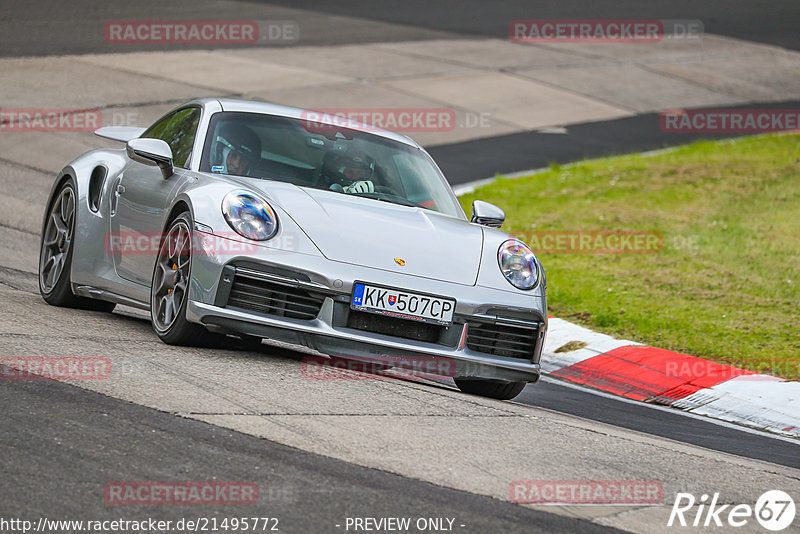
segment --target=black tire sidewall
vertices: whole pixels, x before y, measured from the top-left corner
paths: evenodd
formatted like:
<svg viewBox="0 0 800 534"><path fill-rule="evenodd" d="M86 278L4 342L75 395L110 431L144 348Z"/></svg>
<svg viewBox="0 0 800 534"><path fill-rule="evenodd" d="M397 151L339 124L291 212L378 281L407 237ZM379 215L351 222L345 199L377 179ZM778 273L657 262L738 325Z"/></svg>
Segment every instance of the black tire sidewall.
<svg viewBox="0 0 800 534"><path fill-rule="evenodd" d="M175 319L170 327L163 331L159 330L156 324L155 317L157 310L155 306L154 295L155 288L154 283L162 248L166 237L171 231L177 222L182 221L189 227L190 241L192 240L192 219L190 211L184 211L170 221L161 242L151 278L150 301L150 311L152 327L161 340L168 344L185 345L200 341L200 339L207 330L201 325L194 324L186 320L186 310L188 305L194 259L193 243L190 243L190 265L186 292L178 310Z"/></svg>
<svg viewBox="0 0 800 534"><path fill-rule="evenodd" d="M70 286L72 258L75 244L78 212L78 198L74 180L70 177L63 182L49 201L46 210L46 214L41 233L40 239L38 276L38 284L40 293L44 300L50 304L58 306L73 306L77 304L78 298L73 294ZM71 188L75 204L75 210L72 223L72 235L64 265L58 279L51 290L47 292L43 289L41 272L42 268L42 260L45 234L54 204L66 188Z"/></svg>
<svg viewBox="0 0 800 534"><path fill-rule="evenodd" d="M527 382L506 382L458 377L454 380L457 386L462 392L501 400L508 400L512 399L521 393Z"/></svg>

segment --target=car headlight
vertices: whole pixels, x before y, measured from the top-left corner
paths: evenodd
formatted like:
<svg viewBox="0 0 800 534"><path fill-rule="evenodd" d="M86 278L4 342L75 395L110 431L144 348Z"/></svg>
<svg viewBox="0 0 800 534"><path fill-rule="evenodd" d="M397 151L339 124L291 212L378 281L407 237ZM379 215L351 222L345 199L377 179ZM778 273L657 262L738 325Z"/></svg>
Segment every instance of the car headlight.
<svg viewBox="0 0 800 534"><path fill-rule="evenodd" d="M252 193L244 191L228 193L223 200L222 207L223 214L230 227L240 235L251 240L262 241L270 239L278 232L278 220L274 211L268 203Z"/></svg>
<svg viewBox="0 0 800 534"><path fill-rule="evenodd" d="M539 268L534 254L530 248L520 241L511 239L502 244L498 251L498 263L501 270L506 279L513 285L519 289L526 290L532 289L538 283L539 275Z"/></svg>

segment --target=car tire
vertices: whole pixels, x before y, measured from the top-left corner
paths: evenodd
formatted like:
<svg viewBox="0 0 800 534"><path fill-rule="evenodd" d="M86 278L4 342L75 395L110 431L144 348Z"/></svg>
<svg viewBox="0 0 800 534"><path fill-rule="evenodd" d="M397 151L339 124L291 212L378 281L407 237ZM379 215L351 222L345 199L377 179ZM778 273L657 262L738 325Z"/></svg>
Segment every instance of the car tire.
<svg viewBox="0 0 800 534"><path fill-rule="evenodd" d="M510 382L486 380L467 378L455 378L454 380L459 390L465 393L477 395L502 400L509 400L514 398L521 393L527 383L525 382Z"/></svg>
<svg viewBox="0 0 800 534"><path fill-rule="evenodd" d="M115 303L77 296L71 290L70 278L72 258L74 249L73 245L77 214L77 195L74 181L70 176L60 186L48 204L41 235L38 279L40 294L47 303L54 306L74 308L96 311L111 312L115 307Z"/></svg>
<svg viewBox="0 0 800 534"><path fill-rule="evenodd" d="M151 282L150 313L152 326L159 338L166 344L184 346L205 346L213 342L213 334L202 325L187 321L186 313L191 275L192 253L192 219L189 211L184 211L174 218L170 223L159 248Z"/></svg>

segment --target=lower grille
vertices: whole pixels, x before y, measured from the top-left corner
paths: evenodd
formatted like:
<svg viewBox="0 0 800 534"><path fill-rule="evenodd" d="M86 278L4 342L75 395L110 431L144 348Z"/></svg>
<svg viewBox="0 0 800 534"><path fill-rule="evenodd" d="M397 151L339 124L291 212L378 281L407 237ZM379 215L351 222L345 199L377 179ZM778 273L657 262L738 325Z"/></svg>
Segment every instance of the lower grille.
<svg viewBox="0 0 800 534"><path fill-rule="evenodd" d="M466 344L469 349L476 352L501 356L530 360L534 355L539 335L541 324L520 325L497 324L477 322L467 322L467 337Z"/></svg>
<svg viewBox="0 0 800 534"><path fill-rule="evenodd" d="M347 325L350 328L407 339L435 343L439 341L443 327L438 325L384 316L350 309Z"/></svg>
<svg viewBox="0 0 800 534"><path fill-rule="evenodd" d="M249 277L236 272L227 302L226 307L235 307L261 313L296 319L310 320L316 318L319 313L325 298L321 296L312 295L304 290L272 282Z"/></svg>

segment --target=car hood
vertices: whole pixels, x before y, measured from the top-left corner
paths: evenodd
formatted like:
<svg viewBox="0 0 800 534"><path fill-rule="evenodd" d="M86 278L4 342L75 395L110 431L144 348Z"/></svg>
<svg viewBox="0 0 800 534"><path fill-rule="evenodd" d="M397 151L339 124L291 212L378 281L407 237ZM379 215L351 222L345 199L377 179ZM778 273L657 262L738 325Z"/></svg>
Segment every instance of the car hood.
<svg viewBox="0 0 800 534"><path fill-rule="evenodd" d="M300 226L326 258L335 261L467 285L475 285L478 273L483 243L483 232L481 227L460 219L444 215L427 209L410 207L328 191L300 187L285 183L252 180L249 185L261 191Z"/></svg>

